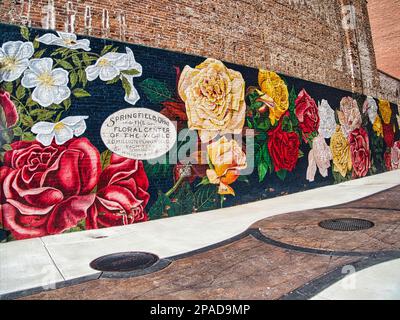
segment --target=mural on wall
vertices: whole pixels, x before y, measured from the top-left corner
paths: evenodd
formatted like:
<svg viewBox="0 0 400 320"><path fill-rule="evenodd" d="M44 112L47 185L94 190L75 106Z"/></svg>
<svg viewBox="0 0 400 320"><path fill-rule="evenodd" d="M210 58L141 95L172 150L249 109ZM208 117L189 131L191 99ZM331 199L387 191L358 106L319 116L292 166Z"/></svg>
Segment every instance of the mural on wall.
<svg viewBox="0 0 400 320"><path fill-rule="evenodd" d="M281 75L269 70L261 70L158 49L56 32L0 24L0 128L1 132L0 169L0 227L10 231L9 240L30 238L76 231L124 225L226 207L358 178L400 168L400 109L388 102Z"/></svg>

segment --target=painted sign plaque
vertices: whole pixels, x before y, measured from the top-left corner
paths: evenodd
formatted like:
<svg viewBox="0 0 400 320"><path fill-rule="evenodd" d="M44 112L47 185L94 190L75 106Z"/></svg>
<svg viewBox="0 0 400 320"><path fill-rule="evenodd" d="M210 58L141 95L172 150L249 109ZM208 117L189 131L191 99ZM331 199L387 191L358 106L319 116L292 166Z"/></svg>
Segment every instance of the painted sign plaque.
<svg viewBox="0 0 400 320"><path fill-rule="evenodd" d="M155 111L145 108L126 108L118 111L109 116L103 123L101 129L101 137L104 143L110 151L126 158L145 160L157 158L165 154L172 148L176 141L177 137L176 129L173 123L165 116Z"/></svg>

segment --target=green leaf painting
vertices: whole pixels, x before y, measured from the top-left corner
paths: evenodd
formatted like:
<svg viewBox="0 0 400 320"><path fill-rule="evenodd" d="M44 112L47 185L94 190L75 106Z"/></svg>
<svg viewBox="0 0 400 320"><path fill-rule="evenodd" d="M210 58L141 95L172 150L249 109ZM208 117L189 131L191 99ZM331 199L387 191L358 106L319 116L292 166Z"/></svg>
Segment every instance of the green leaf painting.
<svg viewBox="0 0 400 320"><path fill-rule="evenodd" d="M83 89L79 88L75 89L72 92L75 97L79 98L91 96L90 93Z"/></svg>
<svg viewBox="0 0 400 320"><path fill-rule="evenodd" d="M175 216L175 206L171 201L164 193L160 192L159 191L158 197L156 201L150 209L148 213L149 218L152 220L159 219L163 217L174 216Z"/></svg>
<svg viewBox="0 0 400 320"><path fill-rule="evenodd" d="M131 93L131 86L127 79L126 78L122 76L121 78L122 84L123 87L127 96L129 96Z"/></svg>
<svg viewBox="0 0 400 320"><path fill-rule="evenodd" d="M219 202L219 196L217 192L216 193L217 187L216 185L209 184L207 185L202 185L195 191L194 196L194 206L195 210L199 212L204 211L210 210L218 208Z"/></svg>
<svg viewBox="0 0 400 320"><path fill-rule="evenodd" d="M157 104L165 101L171 98L172 97L172 93L171 92L165 83L156 79L149 78L138 84L140 87L146 95L151 102Z"/></svg>
<svg viewBox="0 0 400 320"><path fill-rule="evenodd" d="M112 153L111 151L107 149L108 150L103 151L100 156L100 160L102 168L103 171L110 163L110 158L111 160Z"/></svg>
<svg viewBox="0 0 400 320"><path fill-rule="evenodd" d="M21 36L26 40L29 41L30 35L29 29L25 26L22 26L20 29Z"/></svg>
<svg viewBox="0 0 400 320"><path fill-rule="evenodd" d="M285 170L282 169L282 170L277 171L276 173L279 179L283 181L286 179L287 173L289 171Z"/></svg>
<svg viewBox="0 0 400 320"><path fill-rule="evenodd" d="M135 69L130 69L132 70L125 70L121 71L121 73L127 75L136 76L140 74L140 72L139 71Z"/></svg>
<svg viewBox="0 0 400 320"><path fill-rule="evenodd" d="M62 67L68 70L74 69L74 68L71 63L67 62L69 61L59 59L55 59L56 63Z"/></svg>
<svg viewBox="0 0 400 320"><path fill-rule="evenodd" d="M170 214L178 215L182 215L192 213L194 209L194 195L192 191L189 183L185 182L180 186L180 187L177 192L176 192L171 196L171 200L174 206L174 210L168 214L170 215L168 216L173 216Z"/></svg>
<svg viewBox="0 0 400 320"><path fill-rule="evenodd" d="M144 167L147 174L150 178L166 178L171 176L172 172L172 170L171 165L162 163L163 164L158 163L152 164L146 161L144 161Z"/></svg>

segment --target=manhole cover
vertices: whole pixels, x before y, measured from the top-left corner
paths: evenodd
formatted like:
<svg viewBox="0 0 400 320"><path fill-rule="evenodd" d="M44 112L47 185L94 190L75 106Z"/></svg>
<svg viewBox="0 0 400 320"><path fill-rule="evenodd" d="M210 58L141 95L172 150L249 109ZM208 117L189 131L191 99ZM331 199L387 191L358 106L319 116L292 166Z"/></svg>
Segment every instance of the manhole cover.
<svg viewBox="0 0 400 320"><path fill-rule="evenodd" d="M368 220L352 218L338 218L336 219L332 219L321 221L319 224L319 226L325 229L337 231L355 231L367 229L374 227L374 223Z"/></svg>
<svg viewBox="0 0 400 320"><path fill-rule="evenodd" d="M98 258L94 260L90 263L90 267L97 270L107 272L126 272L139 270L143 270L151 266L156 263L160 259L155 255L150 253L142 252L126 252L122 253L117 253L104 256Z"/></svg>

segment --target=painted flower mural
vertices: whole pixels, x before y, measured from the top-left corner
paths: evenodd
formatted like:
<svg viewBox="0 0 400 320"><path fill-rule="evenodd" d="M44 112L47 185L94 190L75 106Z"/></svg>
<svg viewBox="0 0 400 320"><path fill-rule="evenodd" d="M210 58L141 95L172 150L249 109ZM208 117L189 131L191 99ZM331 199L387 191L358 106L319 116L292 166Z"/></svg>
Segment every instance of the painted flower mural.
<svg viewBox="0 0 400 320"><path fill-rule="evenodd" d="M336 130L336 126L335 113L333 109L330 106L327 100L324 99L319 103L318 108L318 113L320 121L318 131L320 135L322 135L323 138L328 139L334 134Z"/></svg>
<svg viewBox="0 0 400 320"><path fill-rule="evenodd" d="M196 162L197 164L184 164L178 163L174 168L174 181L176 182L182 177L186 179L189 183L193 183L197 178L202 178L206 176L206 170L209 167L203 164L199 164L201 162Z"/></svg>
<svg viewBox="0 0 400 320"><path fill-rule="evenodd" d="M60 233L72 227L76 226L78 222L87 216L87 211L93 203L95 196L91 192L98 182L101 168L100 161L100 155L96 148L85 138L76 138L61 146L54 144L46 147L35 141L18 141L11 144L12 150L6 152L3 165L0 169L4 178L2 183L3 195L6 203L2 205L4 226L11 231L13 236L17 239L22 239Z"/></svg>
<svg viewBox="0 0 400 320"><path fill-rule="evenodd" d="M61 68L53 68L53 60L50 58L44 58L40 59L32 59L29 63L29 69L24 72L24 75L21 81L22 85L26 88L34 88L32 95L32 100L36 102L43 107L47 107L53 104L59 104L70 96L71 92L68 86L69 79L67 71Z"/></svg>
<svg viewBox="0 0 400 320"><path fill-rule="evenodd" d="M37 134L36 139L38 141L44 146L48 146L52 143L53 139L57 145L61 145L74 137L74 136L78 137L84 133L86 129L86 125L85 120L89 117L85 116L70 116L56 123L42 121L37 123L32 127L31 131L35 134Z"/></svg>
<svg viewBox="0 0 400 320"><path fill-rule="evenodd" d="M88 81L93 81L99 77L101 81L111 81L115 79L121 79L123 85L126 93L125 97L125 101L133 105L141 98L133 84L133 78L142 76L142 66L136 62L133 52L130 48L126 47L126 53L109 52L99 58L94 65L88 66L85 71Z"/></svg>
<svg viewBox="0 0 400 320"><path fill-rule="evenodd" d="M340 103L340 111L338 111L338 117L344 134L347 138L349 136L350 132L361 127L362 120L359 108L356 100L351 97L344 97Z"/></svg>
<svg viewBox="0 0 400 320"><path fill-rule="evenodd" d="M368 96L365 101L363 105L363 113L367 113L368 115L369 120L371 124L374 124L376 120L376 118L378 114L378 107L376 102L374 98L369 96Z"/></svg>
<svg viewBox="0 0 400 320"><path fill-rule="evenodd" d="M89 210L86 226L89 229L96 229L100 227L109 227L147 221L148 217L145 208L150 198L148 191L149 186L149 182L141 161L131 159L127 159L113 154L110 159L110 163L101 173L97 187L96 199L93 205Z"/></svg>
<svg viewBox="0 0 400 320"><path fill-rule="evenodd" d="M392 157L391 151L387 152L384 153L384 158L385 166L388 171L392 170L391 155Z"/></svg>
<svg viewBox="0 0 400 320"><path fill-rule="evenodd" d="M378 137L383 137L383 127L381 119L379 115L377 115L373 123L373 130Z"/></svg>
<svg viewBox="0 0 400 320"><path fill-rule="evenodd" d="M400 141L396 141L393 146L391 150L391 154L390 158L391 162L391 169L394 170L400 169Z"/></svg>
<svg viewBox="0 0 400 320"><path fill-rule="evenodd" d="M346 177L347 173L351 171L352 167L352 163L350 147L348 140L346 139L340 126L338 125L335 133L331 136L330 146L332 154L333 162L333 170L340 173L342 177Z"/></svg>
<svg viewBox="0 0 400 320"><path fill-rule="evenodd" d="M282 122L280 122L276 128L268 132L269 139L268 142L268 148L270 156L271 156L275 171L286 170L290 172L293 171L297 163L299 156L299 152L300 142L298 134L295 132L287 132L282 130Z"/></svg>
<svg viewBox="0 0 400 320"><path fill-rule="evenodd" d="M316 170L317 172L317 167L322 177L328 177L328 169L331 167L330 162L332 159L332 153L323 136L320 135L313 139L313 148L310 150L308 158L309 163L307 170L306 177L308 181L313 182L315 178Z"/></svg>
<svg viewBox="0 0 400 320"><path fill-rule="evenodd" d="M396 115L396 117L398 125L399 131L400 129L400 105L397 106L398 111L398 115Z"/></svg>
<svg viewBox="0 0 400 320"><path fill-rule="evenodd" d="M366 176L371 166L370 153L368 134L363 128L359 128L352 131L349 135L350 152L353 166L353 177L362 177Z"/></svg>
<svg viewBox="0 0 400 320"><path fill-rule="evenodd" d="M0 82L5 81L9 82L14 81L19 78L22 74L27 68L29 64L29 60L32 56L34 52L34 48L32 42L13 41L9 41L4 43L0 49Z"/></svg>
<svg viewBox="0 0 400 320"><path fill-rule="evenodd" d="M98 59L95 64L90 66L86 68L86 74L88 81L93 81L99 77L101 81L109 81L120 75L122 70L128 70L129 63L127 55L122 53L109 52L103 56Z"/></svg>
<svg viewBox="0 0 400 320"><path fill-rule="evenodd" d="M289 93L286 85L282 78L277 74L275 72L261 69L258 75L258 83L260 87L263 94L261 97L261 101L266 101L269 108L269 118L273 126L288 109L289 105Z"/></svg>
<svg viewBox="0 0 400 320"><path fill-rule="evenodd" d="M213 59L208 59L194 68L189 66L185 66L180 77L178 85L178 91L181 98L185 103L188 120L188 126L190 129L197 130L202 142L207 142L215 138L218 134L233 133L241 133L244 124L246 107L245 98L245 83L242 76L239 72L229 69L220 61Z"/></svg>
<svg viewBox="0 0 400 320"><path fill-rule="evenodd" d="M72 50L76 50L81 49L86 51L90 51L90 41L87 39L82 39L78 40L76 35L72 33L61 32L57 31L57 37L54 33L49 33L45 34L37 39L37 41L43 43L47 45L53 45L67 48Z"/></svg>
<svg viewBox="0 0 400 320"><path fill-rule="evenodd" d="M306 141L310 138L312 134L318 131L320 120L318 112L318 108L315 102L303 88L299 94L295 102L296 108L296 115L299 121L299 126L301 130L304 141Z"/></svg>
<svg viewBox="0 0 400 320"><path fill-rule="evenodd" d="M266 70L259 70L237 65L230 67L222 61L182 55L182 59L176 59L177 53L100 40L61 32L54 33L22 27L16 41L7 41L17 34L15 26L6 26L14 31L5 38L0 50L0 228L11 231L9 240L125 225L225 207L330 183L337 183L388 170L400 169L400 145L395 118L400 122L400 110L394 110L390 102L348 93ZM126 158L111 152L99 135L103 121L112 114L123 109L143 112L141 119L126 119L127 127L115 126L115 143L140 130L148 130L145 108L157 111L176 123L178 138L172 149L159 159ZM361 111L358 107L357 101L364 101ZM125 93L115 89L119 84ZM143 142L131 146L143 147Z"/></svg>
<svg viewBox="0 0 400 320"><path fill-rule="evenodd" d="M387 147L390 148L393 146L395 137L395 129L394 125L390 124L383 124L383 136Z"/></svg>
<svg viewBox="0 0 400 320"><path fill-rule="evenodd" d="M392 111L390 104L387 100L381 100L380 98L379 103L379 110L381 114L384 124L390 124L391 121Z"/></svg>
<svg viewBox="0 0 400 320"><path fill-rule="evenodd" d="M148 180L142 162L118 157L107 152L100 154L97 148L85 137L87 116L70 115L62 117L71 107L71 97L78 99L91 96L84 88L88 81L85 70L94 59L96 53L88 53L90 41L86 39L78 40L74 34L58 33L58 37L50 33L26 42L18 41L4 43L0 51L0 68L1 82L0 95L1 145L0 160L3 164L0 168L0 225L11 231L13 239L22 239L66 232L75 229L85 229L140 222L147 220L145 209L150 196L146 191L148 187ZM133 101L136 90L128 93L132 78L141 74L141 66L135 62L131 49L127 48L127 54L119 54L124 64L118 64L120 76L126 88L126 100ZM40 49L40 43L61 46L46 57L42 57L47 49ZM27 41L30 36L29 29L21 28L21 34ZM114 50L111 46L104 46L103 56L107 56L107 51ZM125 209L126 215L122 215Z"/></svg>
<svg viewBox="0 0 400 320"><path fill-rule="evenodd" d="M0 125L0 129L9 128L13 126L17 123L19 118L15 104L11 101L9 93L5 91L0 89L0 111L2 115L0 119L1 119Z"/></svg>
<svg viewBox="0 0 400 320"><path fill-rule="evenodd" d="M223 137L207 146L207 150L212 168L206 171L207 176L211 184L218 184L218 193L222 195L227 194L235 195L234 191L230 185L237 180L240 174L240 170L246 169L246 155L235 140L229 140Z"/></svg>

